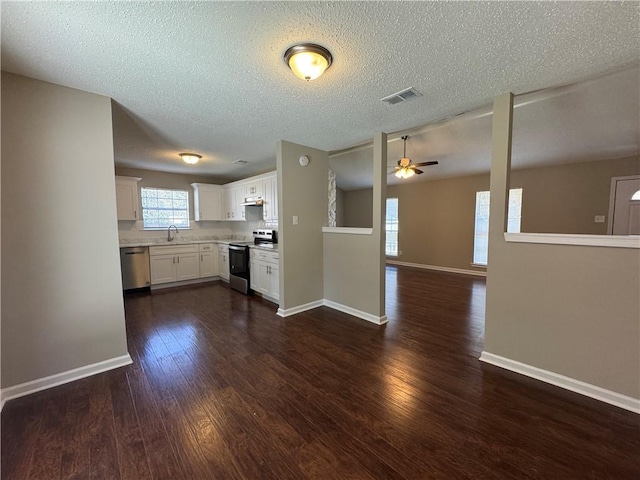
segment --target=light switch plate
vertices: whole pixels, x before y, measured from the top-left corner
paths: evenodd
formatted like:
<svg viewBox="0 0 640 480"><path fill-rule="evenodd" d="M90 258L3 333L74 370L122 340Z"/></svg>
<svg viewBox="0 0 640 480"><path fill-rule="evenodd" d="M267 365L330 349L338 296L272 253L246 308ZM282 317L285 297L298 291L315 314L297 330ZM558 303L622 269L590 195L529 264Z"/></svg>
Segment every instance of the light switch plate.
<svg viewBox="0 0 640 480"><path fill-rule="evenodd" d="M605 216L603 215L596 215L594 218L594 223L604 223L605 221Z"/></svg>
<svg viewBox="0 0 640 480"><path fill-rule="evenodd" d="M298 216L293 216L292 220L292 224L294 225L298 225Z"/></svg>

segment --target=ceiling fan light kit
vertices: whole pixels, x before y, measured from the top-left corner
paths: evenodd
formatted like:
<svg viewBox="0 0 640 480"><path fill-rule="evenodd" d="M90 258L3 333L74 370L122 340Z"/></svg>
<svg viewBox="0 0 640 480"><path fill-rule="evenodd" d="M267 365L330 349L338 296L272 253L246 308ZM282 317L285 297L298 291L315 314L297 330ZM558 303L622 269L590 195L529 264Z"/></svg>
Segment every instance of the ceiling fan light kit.
<svg viewBox="0 0 640 480"><path fill-rule="evenodd" d="M317 44L304 43L294 45L287 49L284 55L284 60L295 75L302 79L307 81L315 79L322 75L332 64L332 55L327 49Z"/></svg>
<svg viewBox="0 0 640 480"><path fill-rule="evenodd" d="M404 143L403 148L403 157L397 162L397 166L395 168L395 177L402 179L406 179L411 177L416 174L420 174L424 173L423 171L416 168L416 167L421 166L438 165L438 161L433 161L417 163L413 163L411 159L406 156L406 142L409 137L406 135L401 137Z"/></svg>
<svg viewBox="0 0 640 480"><path fill-rule="evenodd" d="M395 174L396 177L403 179L412 177L415 173L413 169L409 168L401 168L396 171Z"/></svg>

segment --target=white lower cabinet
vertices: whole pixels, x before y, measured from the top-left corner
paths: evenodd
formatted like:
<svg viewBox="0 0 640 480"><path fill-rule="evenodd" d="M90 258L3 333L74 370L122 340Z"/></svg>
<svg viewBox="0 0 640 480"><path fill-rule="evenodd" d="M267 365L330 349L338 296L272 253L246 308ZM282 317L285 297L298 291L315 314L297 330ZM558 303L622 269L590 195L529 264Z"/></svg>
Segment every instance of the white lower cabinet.
<svg viewBox="0 0 640 480"><path fill-rule="evenodd" d="M228 282L229 280L229 275L230 271L229 269L229 265L228 244L218 244L218 252L219 274L220 278Z"/></svg>
<svg viewBox="0 0 640 480"><path fill-rule="evenodd" d="M198 245L178 245L174 246L155 246L149 248L150 260L150 265L151 285L195 279L200 277L200 269Z"/></svg>
<svg viewBox="0 0 640 480"><path fill-rule="evenodd" d="M219 275L219 269L218 265L219 261L218 254L218 248L216 244L199 244L200 266L200 278L205 278Z"/></svg>
<svg viewBox="0 0 640 480"><path fill-rule="evenodd" d="M255 248L250 248L250 268L251 288L268 299L277 302L279 299L279 253L266 251Z"/></svg>

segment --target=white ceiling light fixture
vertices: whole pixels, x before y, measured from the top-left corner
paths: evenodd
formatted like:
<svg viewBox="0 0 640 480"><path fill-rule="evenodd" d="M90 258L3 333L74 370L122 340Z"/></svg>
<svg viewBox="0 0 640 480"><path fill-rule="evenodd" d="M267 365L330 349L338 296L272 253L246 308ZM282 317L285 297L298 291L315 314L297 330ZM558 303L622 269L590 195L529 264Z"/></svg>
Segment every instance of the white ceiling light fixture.
<svg viewBox="0 0 640 480"><path fill-rule="evenodd" d="M202 157L201 155L193 153L180 153L179 155L183 160L185 163L190 164L196 164Z"/></svg>
<svg viewBox="0 0 640 480"><path fill-rule="evenodd" d="M287 49L284 55L284 60L295 75L304 80L314 80L323 74L332 64L332 55L327 49L317 44L306 43L302 43L291 46Z"/></svg>

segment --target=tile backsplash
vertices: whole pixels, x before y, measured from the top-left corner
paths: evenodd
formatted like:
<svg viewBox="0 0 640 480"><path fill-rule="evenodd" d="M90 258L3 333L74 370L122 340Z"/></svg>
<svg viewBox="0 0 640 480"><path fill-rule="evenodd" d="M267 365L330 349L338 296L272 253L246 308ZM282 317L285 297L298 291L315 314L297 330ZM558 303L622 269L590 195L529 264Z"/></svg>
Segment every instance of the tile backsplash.
<svg viewBox="0 0 640 480"><path fill-rule="evenodd" d="M248 220L241 222L218 222L210 221L200 222L190 221L190 229L179 229L176 240L181 241L224 240L230 239L251 241L253 237L253 230L263 228L277 229L277 222L266 222L262 220ZM167 230L143 230L142 221L118 221L118 227L119 241L121 245L162 242L166 241L167 235Z"/></svg>

